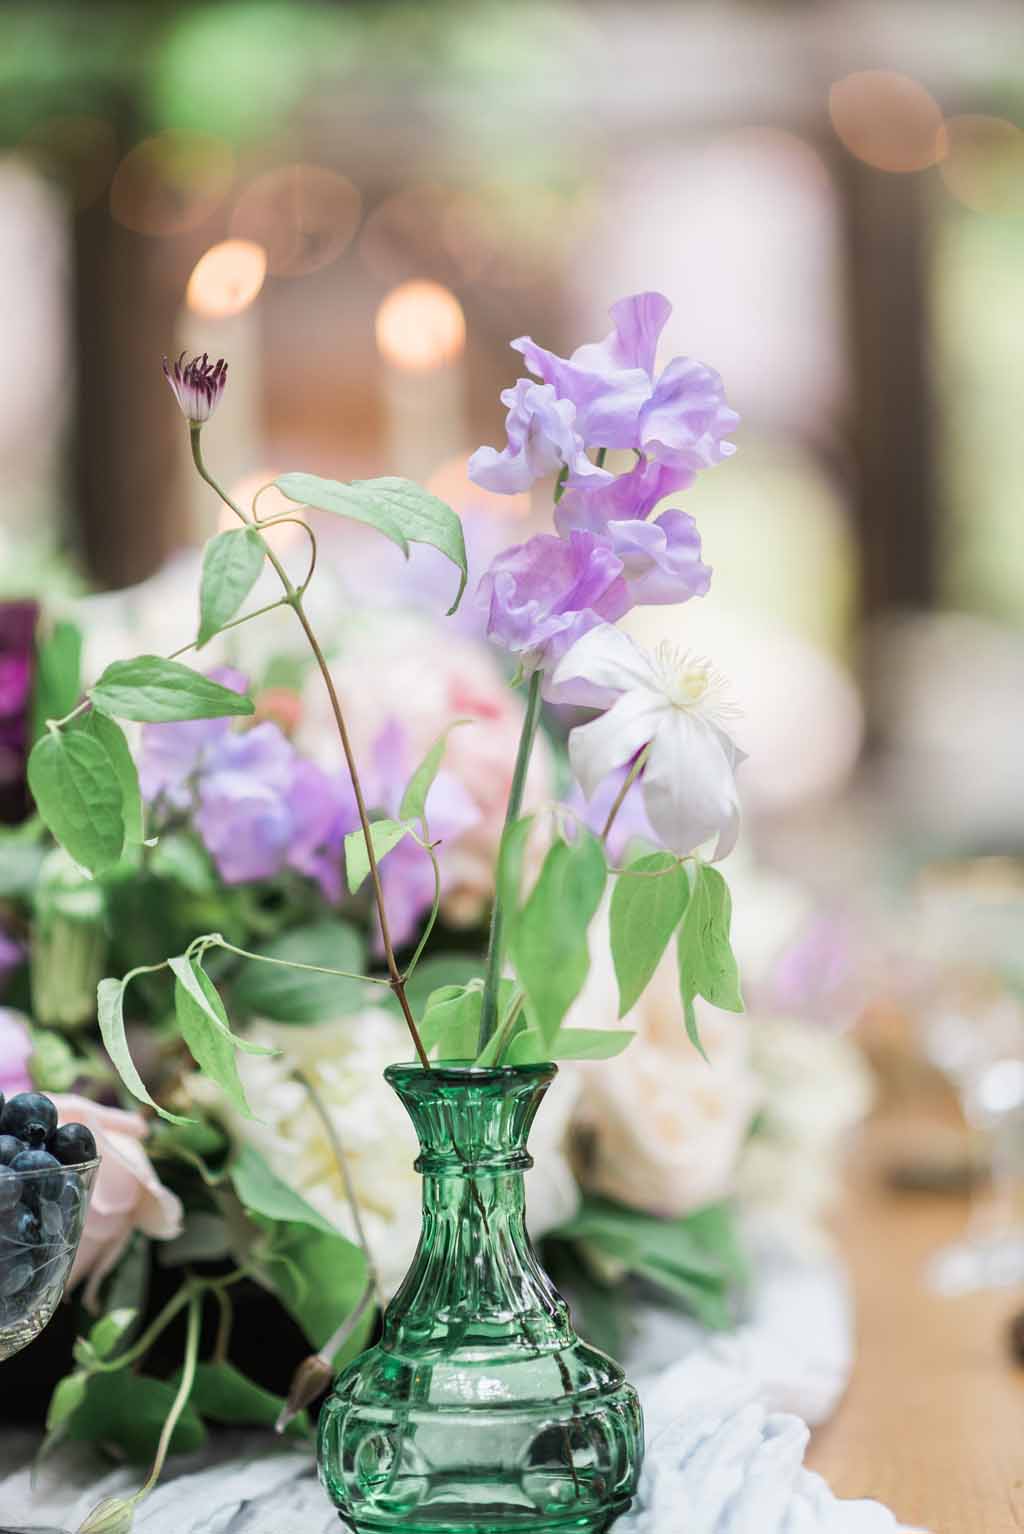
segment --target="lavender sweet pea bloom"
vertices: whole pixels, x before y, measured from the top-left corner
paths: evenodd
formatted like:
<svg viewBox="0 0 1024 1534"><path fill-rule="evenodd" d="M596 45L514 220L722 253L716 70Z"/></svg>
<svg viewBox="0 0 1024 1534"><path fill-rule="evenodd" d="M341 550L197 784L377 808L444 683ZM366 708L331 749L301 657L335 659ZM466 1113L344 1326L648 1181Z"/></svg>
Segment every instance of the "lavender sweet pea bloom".
<svg viewBox="0 0 1024 1534"><path fill-rule="evenodd" d="M715 371L685 356L672 360L657 379L653 370L657 341L672 310L668 300L658 293L644 293L624 299L612 306L613 329L603 341L580 346L567 360L539 346L529 337L518 338L511 346L522 354L528 369L552 387L558 399L575 405L575 428L587 446L630 449L675 471L691 475L722 460L734 451L733 445L723 440L740 419L726 404L721 378Z"/></svg>
<svg viewBox="0 0 1024 1534"><path fill-rule="evenodd" d="M500 398L509 407L506 422L508 444L502 452L488 446L480 447L469 459L468 476L480 486L493 492L509 494L527 490L535 480L567 466L569 485L601 485L609 483L612 476L586 458L583 441L574 425L576 409L569 400L557 398L555 389L547 384L540 385L528 379L520 379L513 388L503 391Z"/></svg>
<svg viewBox="0 0 1024 1534"><path fill-rule="evenodd" d="M226 717L145 725L141 734L141 748L138 765L141 793L148 803L160 800L174 810L186 810L193 799L188 782L202 769L212 750L232 731L232 719ZM244 694L248 685L248 677L226 666L209 671L209 678L234 691Z"/></svg>
<svg viewBox="0 0 1024 1534"><path fill-rule="evenodd" d="M199 780L195 826L226 884L246 883L271 877L283 867L294 824L286 798L292 781L296 753L275 724L265 723L244 732L228 734L220 741Z"/></svg>
<svg viewBox="0 0 1024 1534"><path fill-rule="evenodd" d="M492 642L520 656L527 670L551 669L576 640L601 621L616 622L631 606L622 562L606 539L586 531L570 531L567 540L544 533L505 551L496 558L478 586L477 602L488 613L487 632Z"/></svg>

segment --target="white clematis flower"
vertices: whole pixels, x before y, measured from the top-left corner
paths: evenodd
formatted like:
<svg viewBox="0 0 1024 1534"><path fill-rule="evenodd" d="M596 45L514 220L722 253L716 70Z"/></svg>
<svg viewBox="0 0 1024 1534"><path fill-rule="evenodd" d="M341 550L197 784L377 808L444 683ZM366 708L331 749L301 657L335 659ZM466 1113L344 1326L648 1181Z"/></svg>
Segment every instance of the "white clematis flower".
<svg viewBox="0 0 1024 1534"><path fill-rule="evenodd" d="M723 727L738 712L727 698L724 680L708 663L665 641L649 654L615 626L604 624L585 634L564 657L552 676L561 698L589 702L598 694L611 704L600 717L571 731L569 741L570 764L588 800L608 775L650 747L640 780L648 819L666 847L683 856L717 836L713 861L726 857L736 843L740 813L734 774L744 755Z"/></svg>

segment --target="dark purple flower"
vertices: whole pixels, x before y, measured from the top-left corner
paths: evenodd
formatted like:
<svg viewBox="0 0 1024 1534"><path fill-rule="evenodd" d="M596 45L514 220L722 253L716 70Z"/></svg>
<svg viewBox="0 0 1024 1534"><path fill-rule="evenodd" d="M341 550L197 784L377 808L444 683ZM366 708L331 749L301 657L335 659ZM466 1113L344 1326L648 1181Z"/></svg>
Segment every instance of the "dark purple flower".
<svg viewBox="0 0 1024 1534"><path fill-rule="evenodd" d="M616 622L631 606L622 563L607 540L589 532L571 531L567 540L544 533L499 554L480 582L476 600L488 612L487 636L499 646L521 656L528 670L542 666L550 670L577 639L601 621Z"/></svg>
<svg viewBox="0 0 1024 1534"><path fill-rule="evenodd" d="M509 407L506 420L507 446L501 453L489 445L480 448L469 458L468 476L480 486L493 492L510 494L526 490L539 478L567 466L569 486L609 484L612 476L587 459L582 438L574 425L576 410L568 399L558 399L554 388L521 378L515 386L502 392L501 401Z"/></svg>
<svg viewBox="0 0 1024 1534"><path fill-rule="evenodd" d="M163 358L163 371L183 414L191 425L202 425L209 419L219 403L226 386L228 363L222 358L211 364L207 353L194 357L187 364L185 360L187 354L183 351L174 363L170 363L167 357Z"/></svg>
<svg viewBox="0 0 1024 1534"><path fill-rule="evenodd" d="M190 781L200 772L213 747L232 731L232 720L226 717L191 721L181 721L145 725L141 733L141 747L138 765L141 792L148 803L160 800L172 809L183 810L191 803ZM247 690L248 678L243 674L226 666L209 671L208 677L241 694Z"/></svg>
<svg viewBox="0 0 1024 1534"><path fill-rule="evenodd" d="M667 299L657 293L644 293L621 300L612 307L613 329L603 341L581 346L566 360L523 336L511 345L524 356L528 369L552 387L558 400L575 406L575 429L587 447L631 449L674 470L692 472L719 462L734 451L733 445L723 440L740 419L726 404L722 382L717 372L690 358L675 358L656 379L654 365L657 341L672 309Z"/></svg>
<svg viewBox="0 0 1024 1534"><path fill-rule="evenodd" d="M30 719L34 665L34 638L39 609L35 602L0 603L0 822L16 823L25 818L29 807L26 774L27 757L30 744Z"/></svg>

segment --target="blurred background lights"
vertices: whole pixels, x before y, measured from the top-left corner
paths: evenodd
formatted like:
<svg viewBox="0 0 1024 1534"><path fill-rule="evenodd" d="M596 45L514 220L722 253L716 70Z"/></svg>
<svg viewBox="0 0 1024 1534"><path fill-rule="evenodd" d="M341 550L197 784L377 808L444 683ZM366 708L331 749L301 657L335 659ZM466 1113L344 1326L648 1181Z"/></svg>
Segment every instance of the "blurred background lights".
<svg viewBox="0 0 1024 1534"><path fill-rule="evenodd" d="M357 188L345 177L325 167L306 164L291 164L266 173L247 186L237 201L231 217L231 234L239 239L257 242L266 250L268 271L275 276L296 277L306 275L332 263L350 243L359 221L361 201Z"/></svg>
<svg viewBox="0 0 1024 1534"><path fill-rule="evenodd" d="M942 179L951 195L973 211L998 214L1019 214L1024 212L1024 133L1010 121L999 117L979 115L962 115L947 119L943 129L945 155L941 168Z"/></svg>
<svg viewBox="0 0 1024 1534"><path fill-rule="evenodd" d="M375 329L378 348L385 360L401 370L409 372L428 372L452 362L460 356L465 346L466 328L462 307L453 293L439 283L425 280L414 280L399 285L384 298L377 311Z"/></svg>
<svg viewBox="0 0 1024 1534"><path fill-rule="evenodd" d="M131 231L154 236L171 236L202 225L227 194L234 175L234 154L225 142L205 135L166 133L143 140L125 155L116 169L110 189L110 207L113 217Z"/></svg>
<svg viewBox="0 0 1024 1534"><path fill-rule="evenodd" d="M262 288L267 269L267 254L261 245L246 240L230 239L213 246L197 262L187 283L186 300L189 308L197 314L213 318L239 314L253 302Z"/></svg>
<svg viewBox="0 0 1024 1534"><path fill-rule="evenodd" d="M879 170L895 173L917 172L935 164L942 151L942 116L939 106L924 86L909 76L888 70L865 70L852 73L834 83L829 92L829 111L834 131L847 150L863 162Z"/></svg>

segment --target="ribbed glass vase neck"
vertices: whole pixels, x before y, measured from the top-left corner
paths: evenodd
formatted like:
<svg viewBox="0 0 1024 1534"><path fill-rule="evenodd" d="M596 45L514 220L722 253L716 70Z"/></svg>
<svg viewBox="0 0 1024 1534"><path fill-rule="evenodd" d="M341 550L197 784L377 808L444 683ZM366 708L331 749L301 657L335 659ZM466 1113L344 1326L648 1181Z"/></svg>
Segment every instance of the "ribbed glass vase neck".
<svg viewBox="0 0 1024 1534"><path fill-rule="evenodd" d="M426 1176L476 1177L528 1170L533 1164L527 1148L528 1135L540 1103L557 1070L550 1064L511 1068L478 1069L469 1064L454 1063L427 1071L416 1065L397 1065L386 1070L385 1077L407 1107L422 1149L415 1168Z"/></svg>

